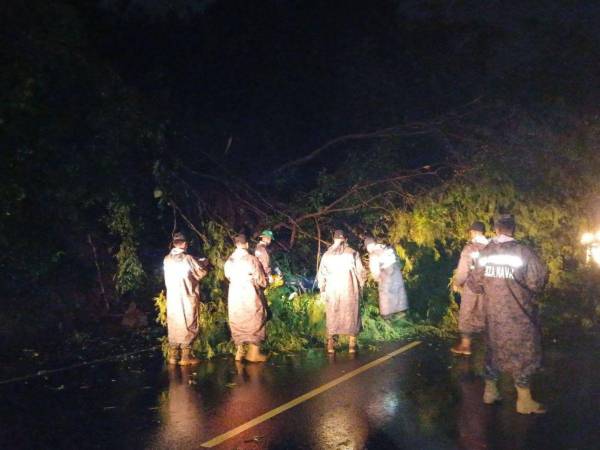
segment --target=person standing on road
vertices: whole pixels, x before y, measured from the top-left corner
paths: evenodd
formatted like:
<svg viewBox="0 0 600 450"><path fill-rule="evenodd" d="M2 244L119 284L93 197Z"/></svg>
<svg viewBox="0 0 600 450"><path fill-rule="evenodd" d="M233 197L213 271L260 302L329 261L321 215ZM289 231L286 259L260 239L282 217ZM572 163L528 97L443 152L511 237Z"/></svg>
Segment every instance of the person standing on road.
<svg viewBox="0 0 600 450"><path fill-rule="evenodd" d="M369 266L372 277L378 283L379 303L379 307L380 313L384 319L390 319L395 313L405 312L408 308L408 303L406 291L403 280L400 262L395 250L390 245L378 244L371 236L364 239L364 244L369 254Z"/></svg>
<svg viewBox="0 0 600 450"><path fill-rule="evenodd" d="M238 234L234 240L236 249L224 264L225 277L229 280L228 301L228 318L232 336L237 348L235 360L245 359L252 362L262 362L267 360L267 356L260 353L260 346L266 336L266 327L267 312L261 296L261 289L266 287L266 277L262 266L259 260L248 252L248 243L245 234ZM248 353L244 352L244 344L248 344Z"/></svg>
<svg viewBox="0 0 600 450"><path fill-rule="evenodd" d="M471 341L474 334L482 332L484 328L483 305L483 298L474 292L465 284L470 273L475 267L481 251L485 248L489 241L485 236L485 226L482 222L476 221L471 226L469 230L470 235L470 239L463 249L460 256L459 262L454 274L452 286L453 292L460 292L461 300L459 314L459 330L461 334L461 338L460 343L451 348L451 352L457 355L471 355Z"/></svg>
<svg viewBox="0 0 600 450"><path fill-rule="evenodd" d="M198 260L187 253L188 243L186 237L181 233L174 233L172 243L172 249L163 262L167 301L166 311L167 317L167 327L169 347L168 364L190 365L200 363L192 354L192 344L198 333L198 319L197 314L200 297L200 281L207 273L205 259Z"/></svg>
<svg viewBox="0 0 600 450"><path fill-rule="evenodd" d="M356 337L361 328L360 310L359 305L362 288L365 282L366 274L359 255L356 251L347 245L347 240L342 230L335 230L334 235L334 243L324 254L320 264L317 276L319 289L326 302L327 349L328 353L334 353L334 335L349 335L349 353L356 353Z"/></svg>
<svg viewBox="0 0 600 450"><path fill-rule="evenodd" d="M500 216L494 223L496 236L481 252L475 269L471 273L467 281L469 287L474 293L485 295L484 308L486 328L486 365L484 403L490 404L501 399L496 385L500 371L512 374L518 395L516 405L517 412L523 414L541 414L546 412L543 406L532 399L530 388L530 376L537 371L541 364L541 336L537 302L535 298L543 289L547 281L547 267L529 246L515 240L513 236L516 224L513 216L504 214Z"/></svg>
<svg viewBox="0 0 600 450"><path fill-rule="evenodd" d="M259 260L262 266L269 283L273 282L272 281L272 271L270 263L270 252L268 248L274 239L273 231L269 230L264 230L260 235L260 240L256 247L254 252L254 256Z"/></svg>

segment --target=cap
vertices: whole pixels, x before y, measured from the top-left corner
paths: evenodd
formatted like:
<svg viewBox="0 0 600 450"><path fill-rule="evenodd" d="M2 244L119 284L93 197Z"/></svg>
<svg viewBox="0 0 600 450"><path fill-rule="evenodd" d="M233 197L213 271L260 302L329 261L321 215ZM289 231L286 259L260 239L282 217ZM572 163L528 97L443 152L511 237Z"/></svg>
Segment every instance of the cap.
<svg viewBox="0 0 600 450"><path fill-rule="evenodd" d="M179 232L177 232L172 235L172 241L175 242L187 242L187 238L186 237L183 233Z"/></svg>
<svg viewBox="0 0 600 450"><path fill-rule="evenodd" d="M497 227L499 226L507 228L513 228L516 226L516 222L514 216L511 214L500 214L495 218L494 222L494 226Z"/></svg>
<svg viewBox="0 0 600 450"><path fill-rule="evenodd" d="M485 226L483 222L479 221L476 221L472 223L469 229L471 231L478 231L482 233L486 232L485 231Z"/></svg>
<svg viewBox="0 0 600 450"><path fill-rule="evenodd" d="M242 245L247 243L247 239L245 234L242 233L237 235L234 238L234 243L237 245Z"/></svg>
<svg viewBox="0 0 600 450"><path fill-rule="evenodd" d="M336 239L345 239L346 237L343 231L339 229L337 229L334 231L333 238Z"/></svg>
<svg viewBox="0 0 600 450"><path fill-rule="evenodd" d="M376 242L374 238L370 236L364 239L364 244L365 248L372 244L375 244Z"/></svg>
<svg viewBox="0 0 600 450"><path fill-rule="evenodd" d="M272 231L267 229L265 231L264 229L260 235L260 237L267 237L273 240L274 240L274 235Z"/></svg>

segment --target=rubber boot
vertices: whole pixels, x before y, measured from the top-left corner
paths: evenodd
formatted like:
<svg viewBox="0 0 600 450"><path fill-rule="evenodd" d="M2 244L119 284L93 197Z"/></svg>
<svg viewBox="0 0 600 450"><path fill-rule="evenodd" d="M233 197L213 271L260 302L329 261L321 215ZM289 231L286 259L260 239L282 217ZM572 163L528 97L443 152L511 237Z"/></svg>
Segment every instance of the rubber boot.
<svg viewBox="0 0 600 450"><path fill-rule="evenodd" d="M245 353L244 346L241 344L237 346L237 348L235 356L235 361L241 361L244 357Z"/></svg>
<svg viewBox="0 0 600 450"><path fill-rule="evenodd" d="M356 336L349 336L349 353L356 353L356 342L357 344Z"/></svg>
<svg viewBox="0 0 600 450"><path fill-rule="evenodd" d="M178 345L170 345L168 351L168 364L173 365L177 365L180 357L180 350Z"/></svg>
<svg viewBox="0 0 600 450"><path fill-rule="evenodd" d="M515 386L517 391L518 396L516 404L516 411L521 414L542 414L546 413L546 409L539 403L533 400L531 396L531 392L529 387L523 387Z"/></svg>
<svg viewBox="0 0 600 450"><path fill-rule="evenodd" d="M492 404L501 400L501 397L497 386L497 382L493 380L485 380L485 387L483 397L483 402L486 404Z"/></svg>
<svg viewBox="0 0 600 450"><path fill-rule="evenodd" d="M190 346L182 346L181 351L181 358L179 362L180 367L181 366L194 365L200 363L200 360L194 357L192 353L192 350Z"/></svg>
<svg viewBox="0 0 600 450"><path fill-rule="evenodd" d="M461 339L460 343L456 345L450 349L453 354L460 355L470 356L471 354L471 339L468 337L463 336Z"/></svg>
<svg viewBox="0 0 600 450"><path fill-rule="evenodd" d="M268 357L268 356L261 353L258 345L251 342L248 346L248 351L246 355L245 354L245 359L250 362L263 362L267 361Z"/></svg>
<svg viewBox="0 0 600 450"><path fill-rule="evenodd" d="M327 353L333 354L334 352L335 354L335 347L334 338L332 337L328 337L327 342Z"/></svg>

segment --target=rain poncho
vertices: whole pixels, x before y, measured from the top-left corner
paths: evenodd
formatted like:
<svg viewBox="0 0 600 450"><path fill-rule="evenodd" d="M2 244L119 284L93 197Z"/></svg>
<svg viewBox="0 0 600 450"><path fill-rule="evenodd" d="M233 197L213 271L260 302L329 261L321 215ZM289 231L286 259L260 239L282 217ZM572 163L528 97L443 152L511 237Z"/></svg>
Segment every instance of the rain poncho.
<svg viewBox="0 0 600 450"><path fill-rule="evenodd" d="M362 287L366 278L366 274L359 255L355 250L343 244L338 245L334 244L327 251L322 258L317 276L320 289L326 301L326 315L327 331L329 336L338 334L345 335L357 335L361 327L359 302Z"/></svg>
<svg viewBox="0 0 600 450"><path fill-rule="evenodd" d="M261 242L259 242L256 247L254 254L260 262L267 277L272 274L271 273L270 258L270 254L267 245Z"/></svg>
<svg viewBox="0 0 600 450"><path fill-rule="evenodd" d="M464 334L477 333L483 331L484 327L483 304L483 298L475 293L467 286L466 282L470 273L475 267L481 251L484 249L488 242L482 235L468 243L461 252L459 262L454 274L453 285L460 291L461 297L461 301L459 313L459 331Z"/></svg>
<svg viewBox="0 0 600 450"><path fill-rule="evenodd" d="M228 316L232 337L236 345L240 345L244 343L253 343L258 344L265 339L265 327L267 315L266 306L259 291L266 286L266 278L260 261L245 249L237 248L226 262L224 267L225 275L230 282L228 294Z"/></svg>
<svg viewBox="0 0 600 450"><path fill-rule="evenodd" d="M170 344L190 345L198 333L197 308L200 299L199 290L199 282L207 273L195 258L179 248L173 248L169 254L164 258L164 272L167 295L167 317L168 339Z"/></svg>
<svg viewBox="0 0 600 450"><path fill-rule="evenodd" d="M399 258L392 247L380 244L376 244L374 250L369 252L369 267L374 280L378 283L379 295L379 307L381 315L385 316L407 310L408 306L407 296L403 280Z"/></svg>
<svg viewBox="0 0 600 450"><path fill-rule="evenodd" d="M503 235L495 239L485 248L480 253L476 268L470 274L467 284L474 292L484 294L484 310L486 326L486 344L487 350L486 363L491 370L511 373L515 379L528 377L538 369L541 363L541 339L537 304L535 297L543 288L547 280L547 268L538 256L527 246L516 241L512 238Z"/></svg>

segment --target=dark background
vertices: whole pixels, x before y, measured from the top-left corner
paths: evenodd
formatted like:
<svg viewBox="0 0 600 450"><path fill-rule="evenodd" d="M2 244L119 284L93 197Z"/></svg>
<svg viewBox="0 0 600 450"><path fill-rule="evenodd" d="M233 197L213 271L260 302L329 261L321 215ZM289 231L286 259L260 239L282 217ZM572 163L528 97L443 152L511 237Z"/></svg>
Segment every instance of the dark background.
<svg viewBox="0 0 600 450"><path fill-rule="evenodd" d="M0 6L0 190L1 212L0 233L3 310L0 325L5 342L38 336L40 330L71 331L121 309L136 298L150 311L152 295L160 289L160 263L175 227L193 235L196 252L225 254L232 232L254 233L264 226L278 226L282 252L293 246L294 232L287 217L314 212L356 184L427 166L441 168L436 186L460 173L483 149L486 162L495 160L495 147L515 135L541 137L542 131L522 131L527 119L558 131L597 121L600 6L595 2L573 1L261 1L11 1ZM376 226L382 213L366 213L343 219L353 231L361 223ZM336 138L351 134L304 163L277 170ZM323 224L325 234L341 222L340 217L329 217ZM406 188L414 196L434 185L425 183ZM391 197L391 204L403 207L407 196ZM299 259L304 271L312 270L313 261ZM314 243L298 253L315 253Z"/></svg>

